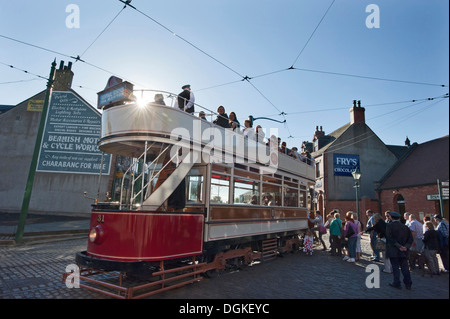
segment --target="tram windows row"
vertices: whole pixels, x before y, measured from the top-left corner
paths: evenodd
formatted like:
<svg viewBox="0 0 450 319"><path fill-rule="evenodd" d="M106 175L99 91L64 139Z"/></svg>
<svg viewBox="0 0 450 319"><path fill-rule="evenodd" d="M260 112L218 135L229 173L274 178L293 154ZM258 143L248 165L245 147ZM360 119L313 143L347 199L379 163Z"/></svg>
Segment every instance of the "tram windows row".
<svg viewBox="0 0 450 319"><path fill-rule="evenodd" d="M223 174L213 172L211 176L210 199L210 203L215 204L263 205L268 206L307 207L307 193L306 186L302 185L293 188L294 183L279 184L245 178L238 176L233 177ZM202 193L203 195L203 176L188 176L187 188L188 202L195 203L199 203L203 202Z"/></svg>

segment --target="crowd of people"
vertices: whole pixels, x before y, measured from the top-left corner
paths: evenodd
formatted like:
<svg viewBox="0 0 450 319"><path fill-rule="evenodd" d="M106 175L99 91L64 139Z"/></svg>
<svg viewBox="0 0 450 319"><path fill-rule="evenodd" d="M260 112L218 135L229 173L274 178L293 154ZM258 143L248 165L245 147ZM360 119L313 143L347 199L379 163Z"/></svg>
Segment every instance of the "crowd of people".
<svg viewBox="0 0 450 319"><path fill-rule="evenodd" d="M361 235L365 233L369 235L372 256L370 260L384 263L384 272L393 274L394 280L390 285L401 290L400 273L402 274L405 287L410 290L412 284L410 270L419 267L425 271L425 264L431 275L438 275L442 272L448 273L449 248L448 244L449 224L441 215L425 216L422 224L413 214L407 213L403 215L392 211L386 211L383 216L379 213L374 214L370 209L366 211L367 221L365 229L355 213L351 211L347 212L342 220L340 213L334 210L327 216L327 220L324 224L320 211L316 211L315 218L308 218L311 226L306 233L304 241L304 252L308 255L312 255L314 238L322 244L324 250L328 250L322 236L329 229L330 252L332 256L343 256L343 260L353 264L361 258ZM437 255L439 255L444 268L440 273Z"/></svg>
<svg viewBox="0 0 450 319"><path fill-rule="evenodd" d="M262 127L258 124L254 129L252 121L248 119L244 121L244 125L242 128L235 112L230 112L228 116L223 105L220 105L217 110L217 117L213 121L213 123L221 127L232 130L238 133L242 133L245 138L256 141L256 142L265 143L268 147L271 140L265 138L265 134ZM287 144L279 138L277 147L279 152L312 165L313 159L308 151L299 154L297 147L287 148ZM203 111L199 111L199 118L207 122L206 115Z"/></svg>
<svg viewBox="0 0 450 319"><path fill-rule="evenodd" d="M217 117L212 122L217 125L224 128L233 130L234 132L241 133L247 138L262 143L266 143L269 147L270 140L265 138L265 134L260 124L253 128L253 122L247 119L242 127L235 112L226 113L224 106L220 105L217 109ZM195 97L189 84L187 84L182 86L182 92L178 94L177 98L175 100L174 107L191 114L195 112ZM278 148L279 152L312 165L313 163L313 159L308 151L300 153L297 147L287 148L287 144L278 137ZM166 105L162 94L155 94L154 103L162 105ZM199 111L197 116L201 119L207 121L206 114L204 111Z"/></svg>

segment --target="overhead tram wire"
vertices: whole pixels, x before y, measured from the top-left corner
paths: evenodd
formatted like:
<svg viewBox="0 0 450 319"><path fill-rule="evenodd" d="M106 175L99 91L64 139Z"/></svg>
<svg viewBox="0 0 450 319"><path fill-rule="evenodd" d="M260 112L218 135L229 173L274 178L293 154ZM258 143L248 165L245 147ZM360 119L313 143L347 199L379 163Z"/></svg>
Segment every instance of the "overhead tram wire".
<svg viewBox="0 0 450 319"><path fill-rule="evenodd" d="M373 80L384 81L403 83L411 84L424 85L431 86L448 87L448 85L442 84L429 83L423 82L411 81L392 79L383 78L377 77L367 76L351 74L335 72L308 69L292 67L293 70L297 70L300 71L317 73L333 75L351 77L367 79Z"/></svg>
<svg viewBox="0 0 450 319"><path fill-rule="evenodd" d="M284 117L284 112L281 111L250 81L253 78L246 76L244 76L237 71L232 68L211 55L194 44L190 41L174 32L174 31L142 11L130 4L132 0L118 0L121 2L135 10L149 19L170 33L186 43L195 49L218 63L237 75L242 79L240 81L246 81L267 101ZM220 86L226 85L238 82L238 81L232 81L234 82L229 82L225 84L219 85ZM219 86L214 86L217 87Z"/></svg>
<svg viewBox="0 0 450 319"><path fill-rule="evenodd" d="M28 71L14 66L0 61L0 64L4 65L13 69L15 69L23 72L27 74L29 74L36 77L47 81L49 79L45 77Z"/></svg>
<svg viewBox="0 0 450 319"><path fill-rule="evenodd" d="M291 66L292 67L294 66L305 49L314 35L317 30L324 19L333 5L335 1L335 0L332 1L332 2L318 23L308 39L298 55L294 61Z"/></svg>
<svg viewBox="0 0 450 319"><path fill-rule="evenodd" d="M428 98L416 99L402 101L388 102L373 104L365 104L364 107L382 106L387 105L397 104L410 103L415 103L423 101L428 101L438 99L442 99L449 98L449 94L447 92L446 94L435 97ZM291 112L284 114L287 115L292 115L310 113L324 112L341 110L346 109L348 109L348 107L335 107L337 108L318 109L303 111Z"/></svg>
<svg viewBox="0 0 450 319"><path fill-rule="evenodd" d="M143 85L141 84L130 80L125 77L124 77L106 69L88 62L82 59L79 55L75 57L75 56L70 55L53 50L36 45L23 41L2 35L0 33L0 37L19 43L29 46L58 55L72 59L76 61L79 61L97 69L109 74L112 75L116 76L125 80L128 80L136 84ZM1 63L9 66L11 66L4 63ZM45 80L49 80L46 77Z"/></svg>
<svg viewBox="0 0 450 319"><path fill-rule="evenodd" d="M130 4L131 0L124 1L122 0L118 0L121 2L135 10L155 23L176 37L183 41L203 54L207 56L242 78L246 78L238 72L232 68L211 55L194 44L185 38L179 35L166 26L150 16L144 12L138 9L134 6Z"/></svg>
<svg viewBox="0 0 450 319"><path fill-rule="evenodd" d="M100 37L109 27L117 18L123 11L127 6L125 4L123 7L115 16L106 26L101 32L93 41L83 52L79 57L81 58L91 47Z"/></svg>
<svg viewBox="0 0 450 319"><path fill-rule="evenodd" d="M380 130L378 130L379 134L375 134L373 131L369 131L345 141L335 144L334 144L329 148L322 153L324 154L333 153L337 151L359 143L372 137L380 134ZM385 128L383 129L388 130L392 126L397 125L401 122L405 121L410 118L442 102L442 100L433 102L431 105L426 105L423 109L416 110L412 113L402 117L400 120L395 120L386 124L384 121ZM427 100L419 103L424 103L432 100Z"/></svg>

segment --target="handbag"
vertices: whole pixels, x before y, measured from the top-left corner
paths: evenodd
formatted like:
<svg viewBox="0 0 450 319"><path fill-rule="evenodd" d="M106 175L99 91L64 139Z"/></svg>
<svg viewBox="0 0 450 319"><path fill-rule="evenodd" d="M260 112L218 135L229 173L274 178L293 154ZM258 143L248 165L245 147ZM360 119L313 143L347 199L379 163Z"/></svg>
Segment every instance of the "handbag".
<svg viewBox="0 0 450 319"><path fill-rule="evenodd" d="M347 231L347 233L345 237L348 238L349 238L355 234L355 233L352 226L350 225Z"/></svg>
<svg viewBox="0 0 450 319"><path fill-rule="evenodd" d="M327 232L326 227L323 225L322 224L319 228L319 233L322 234L326 234Z"/></svg>
<svg viewBox="0 0 450 319"><path fill-rule="evenodd" d="M380 240L380 237L377 241L376 245L376 249L380 251L384 251L386 248L386 240L385 238L381 238Z"/></svg>

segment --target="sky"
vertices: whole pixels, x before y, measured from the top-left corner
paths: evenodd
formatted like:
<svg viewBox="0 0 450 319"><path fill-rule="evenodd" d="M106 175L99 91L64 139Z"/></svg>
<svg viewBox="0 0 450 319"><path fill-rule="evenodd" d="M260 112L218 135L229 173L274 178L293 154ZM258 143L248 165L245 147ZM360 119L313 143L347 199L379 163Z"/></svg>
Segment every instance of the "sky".
<svg viewBox="0 0 450 319"><path fill-rule="evenodd" d="M303 141L312 141L316 125L328 134L349 122L352 100L360 100L365 110L366 123L386 145L403 145L407 136L411 142L423 143L449 134L449 2L445 0L258 0L192 0L187 2L176 0L155 1L131 0L134 9L117 0L72 0L10 1L0 0L0 104L15 105L44 90L53 60L71 62L74 75L72 88L96 108L98 91L103 90L110 76L115 75L134 84L137 96L141 95L138 89L152 89L180 93L182 84L190 84L198 105L214 111L222 104L228 113L234 111L242 124L249 116L270 118L284 123L261 119L254 122L266 128L278 128L279 136L290 146L301 146ZM77 55L84 61L75 61ZM145 92L144 98L152 98Z"/></svg>

